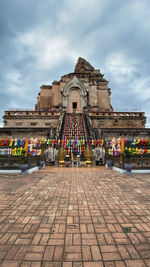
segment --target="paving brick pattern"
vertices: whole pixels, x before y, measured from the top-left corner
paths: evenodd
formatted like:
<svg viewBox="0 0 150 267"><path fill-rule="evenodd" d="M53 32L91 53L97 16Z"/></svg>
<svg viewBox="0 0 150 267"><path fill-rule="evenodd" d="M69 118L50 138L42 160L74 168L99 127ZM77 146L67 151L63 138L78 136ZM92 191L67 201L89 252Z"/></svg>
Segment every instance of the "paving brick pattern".
<svg viewBox="0 0 150 267"><path fill-rule="evenodd" d="M0 266L43 267L106 267L139 267L150 266L150 175L133 175L129 176L118 174L112 171L106 171L97 168L95 172L89 169L82 171L65 171L65 169L55 172L46 171L25 175L0 175Z"/></svg>

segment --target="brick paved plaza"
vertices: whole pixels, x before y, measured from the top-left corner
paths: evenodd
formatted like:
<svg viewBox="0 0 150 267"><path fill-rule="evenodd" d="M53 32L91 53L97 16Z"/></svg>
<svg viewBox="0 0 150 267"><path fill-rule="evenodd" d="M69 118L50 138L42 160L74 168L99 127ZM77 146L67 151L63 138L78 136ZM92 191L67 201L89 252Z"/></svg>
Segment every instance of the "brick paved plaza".
<svg viewBox="0 0 150 267"><path fill-rule="evenodd" d="M57 169L51 168L31 174L25 175L0 175L0 266L29 266L36 267L40 266L45 267L49 266L64 267L75 267L79 266L88 267L109 266L114 267L133 266L137 267L150 266L150 175L139 174L128 176L100 168L90 169Z"/></svg>

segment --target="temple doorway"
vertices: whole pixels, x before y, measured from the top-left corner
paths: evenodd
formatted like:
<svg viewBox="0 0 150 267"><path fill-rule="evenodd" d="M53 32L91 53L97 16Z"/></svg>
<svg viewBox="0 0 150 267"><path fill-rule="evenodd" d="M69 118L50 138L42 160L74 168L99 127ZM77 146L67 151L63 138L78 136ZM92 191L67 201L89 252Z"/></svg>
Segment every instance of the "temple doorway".
<svg viewBox="0 0 150 267"><path fill-rule="evenodd" d="M70 113L80 113L82 112L81 101L81 97L80 93L78 89L75 89L71 90L71 91L69 95L68 101L68 105L67 112Z"/></svg>
<svg viewBox="0 0 150 267"><path fill-rule="evenodd" d="M73 112L76 113L77 107L77 102L72 102L72 104Z"/></svg>

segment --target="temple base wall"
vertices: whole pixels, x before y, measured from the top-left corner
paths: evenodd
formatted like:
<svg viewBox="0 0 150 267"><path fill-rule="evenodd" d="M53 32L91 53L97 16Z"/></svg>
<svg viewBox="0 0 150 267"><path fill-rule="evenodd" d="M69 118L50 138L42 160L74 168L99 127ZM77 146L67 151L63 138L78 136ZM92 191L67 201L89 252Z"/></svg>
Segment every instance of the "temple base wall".
<svg viewBox="0 0 150 267"><path fill-rule="evenodd" d="M42 127L47 128L54 127L52 128L57 128L59 118L60 118L61 113L59 112L49 112L31 111L5 111L4 120L4 127L9 128L13 127L16 128L40 128Z"/></svg>
<svg viewBox="0 0 150 267"><path fill-rule="evenodd" d="M47 138L49 130L50 129L44 128L33 128L35 129L31 128L0 128L0 138L9 138L11 137L20 139L18 138L38 138L40 137Z"/></svg>
<svg viewBox="0 0 150 267"><path fill-rule="evenodd" d="M95 128L99 128L103 129L108 128L145 128L142 124L141 120L136 118L137 119L132 118L128 119L122 118L118 120L117 120L114 118L109 118L103 119L105 118L101 118L93 119L92 117L92 127Z"/></svg>
<svg viewBox="0 0 150 267"><path fill-rule="evenodd" d="M38 138L40 137L47 138L49 131L49 129L45 128L0 128L0 138L11 138L9 137L18 138ZM113 137L118 138L118 137L137 138L141 138L139 139L145 138L143 139L149 138L150 140L150 128L137 129L133 129L125 128L124 129L118 128L107 128L105 129L101 129L101 138L108 139L112 139ZM92 130L95 132L95 136L97 137L98 128L97 130L96 128Z"/></svg>
<svg viewBox="0 0 150 267"><path fill-rule="evenodd" d="M102 128L100 129L109 128L145 128L145 125L146 119L144 115L144 113L136 112L135 113L129 112L121 112L123 113L117 112L111 112L107 111L109 112L97 112L89 113L89 116L91 120L92 126L94 128Z"/></svg>
<svg viewBox="0 0 150 267"><path fill-rule="evenodd" d="M114 129L115 128L112 128L108 129L101 129L101 138L108 139L108 140L112 140L112 138L125 137L123 138L127 137L128 139L132 138L132 139L136 138L135 139L141 138L139 139L150 139L150 128L138 129L130 129L126 128L122 129L118 128ZM94 129L95 135L97 134L98 129Z"/></svg>

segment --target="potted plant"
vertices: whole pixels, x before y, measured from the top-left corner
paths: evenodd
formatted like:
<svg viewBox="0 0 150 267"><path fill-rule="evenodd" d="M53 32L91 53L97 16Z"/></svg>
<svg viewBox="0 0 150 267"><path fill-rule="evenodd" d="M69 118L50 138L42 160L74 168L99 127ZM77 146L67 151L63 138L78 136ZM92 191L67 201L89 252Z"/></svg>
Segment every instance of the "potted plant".
<svg viewBox="0 0 150 267"><path fill-rule="evenodd" d="M112 169L113 165L113 160L112 157L113 159L112 155L108 152L108 149L106 149L106 164L108 169Z"/></svg>
<svg viewBox="0 0 150 267"><path fill-rule="evenodd" d="M127 174L131 174L132 167L131 160L131 152L127 149L125 149L124 154L124 160L125 164L124 162L124 167L126 171Z"/></svg>
<svg viewBox="0 0 150 267"><path fill-rule="evenodd" d="M65 160L65 166L68 167L72 164L71 163L70 156L68 155L66 155Z"/></svg>
<svg viewBox="0 0 150 267"><path fill-rule="evenodd" d="M24 150L23 149L21 154L22 158L22 163L20 165L21 172L22 174L26 174L27 173L28 165L26 151Z"/></svg>
<svg viewBox="0 0 150 267"><path fill-rule="evenodd" d="M45 157L43 152L40 157L39 164L39 169L43 169L45 165Z"/></svg>
<svg viewBox="0 0 150 267"><path fill-rule="evenodd" d="M113 160L109 159L106 160L106 164L108 168L108 169L112 169L113 165Z"/></svg>

